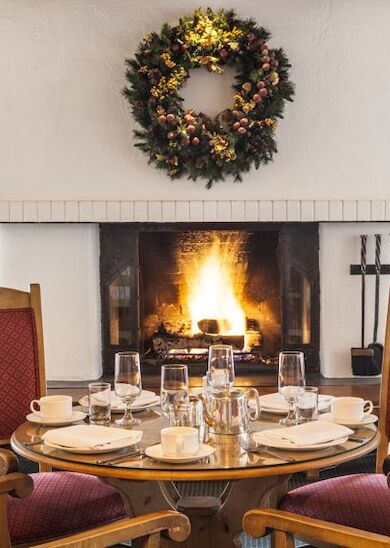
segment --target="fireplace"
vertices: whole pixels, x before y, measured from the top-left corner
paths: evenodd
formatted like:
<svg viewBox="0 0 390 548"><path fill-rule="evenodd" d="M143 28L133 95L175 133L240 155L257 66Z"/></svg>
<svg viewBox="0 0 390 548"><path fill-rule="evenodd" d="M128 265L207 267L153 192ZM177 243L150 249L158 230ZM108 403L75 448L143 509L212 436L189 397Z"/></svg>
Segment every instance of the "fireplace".
<svg viewBox="0 0 390 548"><path fill-rule="evenodd" d="M275 371L280 349L301 349L305 352L308 371L319 371L319 264L318 223L199 223L193 224L171 223L146 223L106 224L100 225L100 269L102 312L103 367L105 374L112 374L115 351L137 349L141 354L144 374L157 372L163 363L187 363L194 374L205 372L207 360L207 349L210 344L223 343L233 345L237 373Z"/></svg>

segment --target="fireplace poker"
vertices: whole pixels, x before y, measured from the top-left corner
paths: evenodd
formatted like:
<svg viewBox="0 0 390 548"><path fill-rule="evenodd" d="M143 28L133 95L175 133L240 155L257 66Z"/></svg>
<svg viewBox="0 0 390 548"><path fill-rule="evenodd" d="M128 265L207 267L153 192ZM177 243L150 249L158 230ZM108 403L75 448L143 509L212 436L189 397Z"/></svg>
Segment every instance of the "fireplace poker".
<svg viewBox="0 0 390 548"><path fill-rule="evenodd" d="M375 250L375 301L373 342L367 346L373 350L372 367L371 375L376 375L381 373L383 356L383 345L377 342L377 338L379 314L380 292L381 259L381 235L376 233L375 238L376 243Z"/></svg>
<svg viewBox="0 0 390 548"><path fill-rule="evenodd" d="M366 278L367 266L366 257L367 253L366 248L368 235L360 235L361 243L361 258L360 262L361 282L361 348L351 348L351 352L352 370L355 375L366 375L370 373L365 372L371 369L371 361L373 357L373 349L365 347L365 314L366 292Z"/></svg>

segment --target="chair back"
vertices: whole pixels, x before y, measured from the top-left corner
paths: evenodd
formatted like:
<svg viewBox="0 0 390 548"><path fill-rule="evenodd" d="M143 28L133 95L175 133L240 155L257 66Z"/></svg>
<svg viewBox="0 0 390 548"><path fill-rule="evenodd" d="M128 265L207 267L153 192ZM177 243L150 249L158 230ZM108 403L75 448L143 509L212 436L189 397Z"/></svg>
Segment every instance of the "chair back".
<svg viewBox="0 0 390 548"><path fill-rule="evenodd" d="M390 293L389 295L388 307L387 314L386 329L383 360L380 396L379 422L378 429L381 437L379 443L377 451L376 468L377 473L383 473L383 461L389 453L390 425Z"/></svg>
<svg viewBox="0 0 390 548"><path fill-rule="evenodd" d="M40 289L39 284L30 284L30 293L7 288L0 288L0 443L7 443L14 430L25 421L26 414L30 412L29 405L31 401L46 394L46 388Z"/></svg>

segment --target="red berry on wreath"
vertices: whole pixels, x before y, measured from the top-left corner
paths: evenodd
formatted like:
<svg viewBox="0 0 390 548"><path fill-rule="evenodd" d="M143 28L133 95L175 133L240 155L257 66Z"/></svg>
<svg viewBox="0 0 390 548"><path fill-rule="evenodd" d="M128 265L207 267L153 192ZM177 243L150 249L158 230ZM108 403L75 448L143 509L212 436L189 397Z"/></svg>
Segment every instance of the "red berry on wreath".
<svg viewBox="0 0 390 548"><path fill-rule="evenodd" d="M193 124L195 120L195 119L191 114L187 114L184 116L184 120L186 124Z"/></svg>
<svg viewBox="0 0 390 548"><path fill-rule="evenodd" d="M266 87L266 85L264 81L260 81L257 83L257 87L259 90Z"/></svg>
<svg viewBox="0 0 390 548"><path fill-rule="evenodd" d="M240 125L246 127L248 126L249 122L248 118L245 117L240 120Z"/></svg>
<svg viewBox="0 0 390 548"><path fill-rule="evenodd" d="M251 43L254 39L255 40L256 37L254 33L249 33L248 35L248 39Z"/></svg>
<svg viewBox="0 0 390 548"><path fill-rule="evenodd" d="M196 129L196 127L195 126L191 124L192 125L188 125L187 130L190 134L191 134L195 133Z"/></svg>
<svg viewBox="0 0 390 548"><path fill-rule="evenodd" d="M220 57L222 58L226 58L228 56L228 52L227 50L223 48L224 49L221 49L220 53Z"/></svg>
<svg viewBox="0 0 390 548"><path fill-rule="evenodd" d="M257 93L253 95L253 100L257 103L259 103L262 99L260 94Z"/></svg>
<svg viewBox="0 0 390 548"><path fill-rule="evenodd" d="M242 127L240 126L237 131L240 135L242 135L246 134L247 130L246 131L245 127Z"/></svg>
<svg viewBox="0 0 390 548"><path fill-rule="evenodd" d="M259 90L260 96L263 98L267 96L268 95L268 91L267 88L263 88Z"/></svg>
<svg viewBox="0 0 390 548"><path fill-rule="evenodd" d="M179 51L180 47L180 45L176 43L177 44L173 44L171 47L172 51L176 52Z"/></svg>
<svg viewBox="0 0 390 548"><path fill-rule="evenodd" d="M196 146L200 143L200 139L197 137L193 137L191 143L192 141L192 145Z"/></svg>
<svg viewBox="0 0 390 548"><path fill-rule="evenodd" d="M239 126L240 128L240 123L241 122L237 121L233 124L233 129L236 130L238 130Z"/></svg>
<svg viewBox="0 0 390 548"><path fill-rule="evenodd" d="M270 63L270 57L266 55L266 56L261 57L260 61L263 63Z"/></svg>
<svg viewBox="0 0 390 548"><path fill-rule="evenodd" d="M262 66L262 67L264 71L268 71L270 68L270 64L268 63L264 63Z"/></svg>
<svg viewBox="0 0 390 548"><path fill-rule="evenodd" d="M176 132L174 131L169 131L167 134L168 139L174 139L176 136Z"/></svg>
<svg viewBox="0 0 390 548"><path fill-rule="evenodd" d="M272 59L270 62L270 64L272 67L276 67L280 64L279 63L276 59Z"/></svg>
<svg viewBox="0 0 390 548"><path fill-rule="evenodd" d="M190 138L187 136L185 136L182 140L182 144L185 146L189 145L190 143Z"/></svg>
<svg viewBox="0 0 390 548"><path fill-rule="evenodd" d="M187 51L189 48L190 47L186 44L182 44L181 46L181 50L183 51Z"/></svg>
<svg viewBox="0 0 390 548"><path fill-rule="evenodd" d="M263 43L262 45L261 43L260 49L261 51L266 52L268 51L268 47L267 45Z"/></svg>
<svg viewBox="0 0 390 548"><path fill-rule="evenodd" d="M158 118L158 120L160 124L164 124L166 121L166 116L162 114L162 116L161 114Z"/></svg>
<svg viewBox="0 0 390 548"><path fill-rule="evenodd" d="M243 113L237 110L233 110L232 113L235 118L240 119L243 115Z"/></svg>

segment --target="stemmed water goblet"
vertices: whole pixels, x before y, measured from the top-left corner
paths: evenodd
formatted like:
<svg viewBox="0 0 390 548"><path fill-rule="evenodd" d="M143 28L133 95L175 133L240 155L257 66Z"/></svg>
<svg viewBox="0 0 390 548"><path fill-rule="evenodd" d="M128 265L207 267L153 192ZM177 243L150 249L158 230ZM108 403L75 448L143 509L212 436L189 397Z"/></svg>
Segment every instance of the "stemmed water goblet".
<svg viewBox="0 0 390 548"><path fill-rule="evenodd" d="M161 386L160 397L161 407L164 415L168 417L171 409L176 407L183 403L189 403L189 392L188 369L187 365L177 364L168 364L161 367Z"/></svg>
<svg viewBox="0 0 390 548"><path fill-rule="evenodd" d="M231 389L234 383L235 374L234 369L234 364L233 349L231 345L216 344L209 347L207 382L212 391L216 392Z"/></svg>
<svg viewBox="0 0 390 548"><path fill-rule="evenodd" d="M142 386L140 364L139 354L136 352L129 351L127 352L119 352L115 354L115 378L114 383L116 395L125 403L125 415L120 419L115 421L117 425L127 428L140 424L142 420L132 417L131 407L135 400L142 393Z"/></svg>
<svg viewBox="0 0 390 548"><path fill-rule="evenodd" d="M305 391L305 371L304 356L303 352L297 351L284 351L279 354L278 392L286 399L288 406L288 412L287 416L279 421L283 426L292 426L299 423L299 418L297 412L297 403L298 399Z"/></svg>

